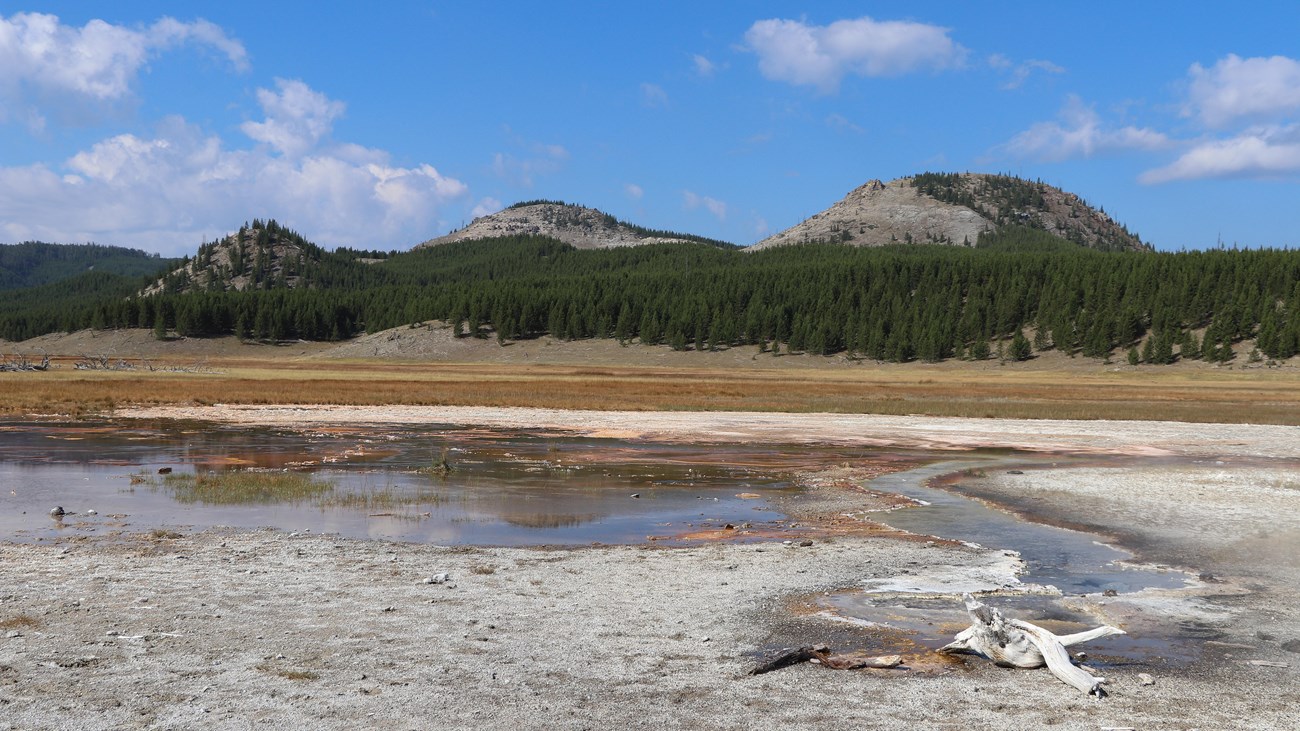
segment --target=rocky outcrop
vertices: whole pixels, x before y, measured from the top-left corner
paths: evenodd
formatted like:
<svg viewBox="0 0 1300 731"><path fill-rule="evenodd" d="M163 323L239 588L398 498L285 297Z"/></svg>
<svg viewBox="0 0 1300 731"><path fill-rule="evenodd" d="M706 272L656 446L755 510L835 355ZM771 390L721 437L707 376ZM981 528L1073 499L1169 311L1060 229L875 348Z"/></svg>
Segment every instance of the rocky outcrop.
<svg viewBox="0 0 1300 731"><path fill-rule="evenodd" d="M726 244L695 236L650 230L624 223L612 216L597 209L554 201L542 201L517 204L497 213L477 218L463 229L420 243L416 248L435 246L459 241L519 236L545 236L557 239L580 249L595 249L663 243L678 243L691 242L721 245Z"/></svg>
<svg viewBox="0 0 1300 731"><path fill-rule="evenodd" d="M884 182L873 179L824 211L755 244L751 249L816 242L842 243L861 246L919 243L974 246L982 233L996 231L1007 225L1021 225L1043 230L1086 247L1107 250L1149 250L1148 246L1102 211L1092 207L1076 195L1042 183L1007 176L971 173L955 174L926 174Z"/></svg>
<svg viewBox="0 0 1300 731"><path fill-rule="evenodd" d="M252 224L246 224L235 233L199 247L197 254L143 290L142 295L199 291L226 291L299 286L304 270L321 259L323 250L272 220L264 222L255 220Z"/></svg>

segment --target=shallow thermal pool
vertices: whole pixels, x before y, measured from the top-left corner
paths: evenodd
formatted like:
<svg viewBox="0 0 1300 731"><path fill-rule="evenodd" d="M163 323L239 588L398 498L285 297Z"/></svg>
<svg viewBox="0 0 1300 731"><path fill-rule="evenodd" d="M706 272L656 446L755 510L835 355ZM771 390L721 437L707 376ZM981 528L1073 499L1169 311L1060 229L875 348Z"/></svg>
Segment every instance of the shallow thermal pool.
<svg viewBox="0 0 1300 731"><path fill-rule="evenodd" d="M0 535L11 540L31 540L60 535L160 528L259 527L444 544L512 545L637 543L732 527L738 536L790 527L770 499L800 490L791 480L794 471L864 458L862 450L754 447L742 445L672 445L449 427L374 427L297 431L184 422L65 423L0 421ZM310 484L303 491L228 490L222 476L253 473L269 483L278 473L304 476ZM430 468L444 458L452 468L446 475ZM56 521L48 513L58 505L67 513ZM196 477L211 490L194 490Z"/></svg>

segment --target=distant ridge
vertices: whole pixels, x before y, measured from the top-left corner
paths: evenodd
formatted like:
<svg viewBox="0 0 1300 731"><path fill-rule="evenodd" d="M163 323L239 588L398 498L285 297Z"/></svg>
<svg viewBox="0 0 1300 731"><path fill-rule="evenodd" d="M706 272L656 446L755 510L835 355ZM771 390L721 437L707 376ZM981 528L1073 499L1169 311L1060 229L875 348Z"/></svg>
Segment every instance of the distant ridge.
<svg viewBox="0 0 1300 731"><path fill-rule="evenodd" d="M726 248L735 248L732 244L695 235L649 229L620 221L613 216L596 209L560 201L538 200L517 203L499 212L477 218L467 226L455 232L417 244L416 249L461 241L521 236L545 236L557 239L580 249L599 249L665 243L697 243Z"/></svg>
<svg viewBox="0 0 1300 731"><path fill-rule="evenodd" d="M1151 251L1151 247L1101 210L1094 208L1077 195L1037 181L1028 181L1013 176L976 173L924 173L887 182L872 180L854 190L831 207L790 228L754 244L751 249L818 242L871 246L917 243L976 246L982 233L992 233L1009 226L1036 228L1084 247L1109 251Z"/></svg>

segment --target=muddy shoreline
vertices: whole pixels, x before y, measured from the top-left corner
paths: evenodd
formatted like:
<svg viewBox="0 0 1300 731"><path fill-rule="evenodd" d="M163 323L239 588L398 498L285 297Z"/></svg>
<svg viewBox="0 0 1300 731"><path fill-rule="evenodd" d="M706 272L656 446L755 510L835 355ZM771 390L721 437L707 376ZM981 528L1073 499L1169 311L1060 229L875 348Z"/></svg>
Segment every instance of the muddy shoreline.
<svg viewBox="0 0 1300 731"><path fill-rule="evenodd" d="M996 584L1014 581L1015 560L996 550L851 532L824 535L808 547L775 541L681 547L605 547L574 549L449 548L265 531L208 531L190 535L144 534L108 541L77 537L32 545L0 544L0 728L245 728L262 724L325 728L598 728L973 728L1038 729L1043 727L1292 728L1299 655L1287 649L1300 639L1300 569L1266 547L1288 548L1300 511L1295 473L1286 467L1204 468L1181 472L1138 460L1120 468L1091 467L992 474L978 485L979 497L1060 521L1086 512L1095 528L1145 541L1153 554L1211 576L1193 598L1157 594L1104 605L1117 618L1162 614L1206 627L1216 649L1192 664L1171 668L1157 662L1110 668L1111 696L1102 702L1080 696L1045 672L1004 670L976 660L928 670L837 672L806 665L756 677L745 675L761 648L815 641L870 646L871 631L790 610L816 596L908 576ZM347 411L210 407L125 414L285 424L407 423L401 420L549 429L679 440L827 441L960 450L984 447L1067 453L1294 458L1300 455L1299 429L1154 423L1032 422L766 414L590 414L508 409ZM862 496L829 484L806 509L823 514L864 508ZM1139 672L1155 675L1155 686L1141 685ZM1289 664L1286 668L1247 664L1251 660ZM442 572L447 582L425 583Z"/></svg>

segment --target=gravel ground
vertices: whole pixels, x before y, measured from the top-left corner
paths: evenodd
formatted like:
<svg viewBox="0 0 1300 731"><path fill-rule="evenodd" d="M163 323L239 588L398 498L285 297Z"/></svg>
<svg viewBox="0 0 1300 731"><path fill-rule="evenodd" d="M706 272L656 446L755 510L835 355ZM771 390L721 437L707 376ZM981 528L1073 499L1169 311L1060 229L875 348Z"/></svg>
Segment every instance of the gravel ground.
<svg viewBox="0 0 1300 731"><path fill-rule="evenodd" d="M1128 727L1174 729L1296 728L1300 619L1294 558L1261 565L1240 543L1294 534L1300 510L1295 470L1279 465L1168 465L1135 460L1116 471L1101 468L1034 470L980 480L981 496L1061 523L1086 510L1089 524L1138 549L1141 557L1212 575L1186 597L1152 596L1133 601L1132 612L1186 614L1215 627L1216 645L1199 661L1156 673L1141 665L1109 668L1111 695L1103 701L1082 696L1043 671L1012 671L974 659L935 670L832 671L806 664L755 677L746 674L759 650L822 641L851 649L870 629L837 623L799 610L812 595L909 573L999 585L1012 566L1000 550L843 532L803 546L768 543L566 549L450 548L259 531L62 539L55 543L0 544L0 729L245 728L274 725L296 728L807 728L1012 729ZM925 419L845 421L827 416L823 437L971 446L981 430L986 442L1082 452L1297 456L1296 430L1240 426L1022 422ZM786 415L637 414L638 424L588 414L573 416L576 429L636 432L675 438L802 439L817 434L817 421ZM565 414L463 412L459 422L549 428ZM300 423L384 417L327 411L300 413ZM855 492L810 502L829 512L854 504ZM1137 672L1154 672L1155 686L1142 686ZM241 410L231 417L251 424L254 412ZM1249 660L1286 663L1288 667L1250 665Z"/></svg>

